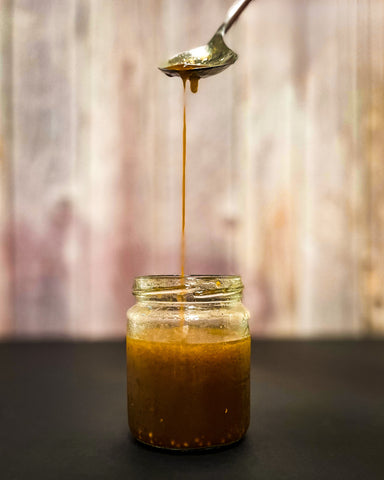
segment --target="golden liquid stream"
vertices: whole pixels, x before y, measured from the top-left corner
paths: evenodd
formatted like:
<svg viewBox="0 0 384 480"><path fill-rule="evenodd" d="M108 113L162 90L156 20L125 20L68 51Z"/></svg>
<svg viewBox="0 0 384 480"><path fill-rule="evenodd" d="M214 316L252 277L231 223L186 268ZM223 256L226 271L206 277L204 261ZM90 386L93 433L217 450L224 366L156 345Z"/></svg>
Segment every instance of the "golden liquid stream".
<svg viewBox="0 0 384 480"><path fill-rule="evenodd" d="M183 78L183 146L182 169L182 222L181 245L181 277L184 278L185 266L185 194L186 172L186 80L187 79Z"/></svg>
<svg viewBox="0 0 384 480"><path fill-rule="evenodd" d="M182 79L183 83L183 152L182 163L183 167L182 174L182 221L181 244L181 278L183 278L185 274L185 217L186 195L186 130L187 132L186 123L186 83L188 79L190 82L190 88L193 93L197 93L198 89L198 84L199 78L195 77L191 77L191 72L187 70L183 71L180 67L181 74L180 75Z"/></svg>
<svg viewBox="0 0 384 480"><path fill-rule="evenodd" d="M185 266L185 262L186 250L185 241L186 207L186 143L186 133L187 129L186 122L186 83L189 78L191 91L195 94L198 90L198 78L194 77L191 77L191 73L187 70L183 71L180 69L182 73L180 73L183 83L183 145L182 168L182 219L181 242L181 249L180 247L181 255L181 286L184 286ZM181 306L180 328L184 326L184 307ZM180 299L182 301L182 295Z"/></svg>

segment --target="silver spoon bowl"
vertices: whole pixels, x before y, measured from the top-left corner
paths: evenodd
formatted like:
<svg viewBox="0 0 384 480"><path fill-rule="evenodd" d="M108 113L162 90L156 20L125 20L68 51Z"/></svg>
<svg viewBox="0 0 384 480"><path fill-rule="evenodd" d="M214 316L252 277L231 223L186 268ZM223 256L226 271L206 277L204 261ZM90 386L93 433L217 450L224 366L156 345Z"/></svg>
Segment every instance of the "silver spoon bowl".
<svg viewBox="0 0 384 480"><path fill-rule="evenodd" d="M171 58L163 65L158 68L168 76L180 76L184 78L188 77L201 78L217 74L224 70L237 60L238 55L227 46L224 41L224 36L246 7L252 0L237 0L230 8L227 13L225 21L219 28L209 42L205 45L186 51L179 53Z"/></svg>

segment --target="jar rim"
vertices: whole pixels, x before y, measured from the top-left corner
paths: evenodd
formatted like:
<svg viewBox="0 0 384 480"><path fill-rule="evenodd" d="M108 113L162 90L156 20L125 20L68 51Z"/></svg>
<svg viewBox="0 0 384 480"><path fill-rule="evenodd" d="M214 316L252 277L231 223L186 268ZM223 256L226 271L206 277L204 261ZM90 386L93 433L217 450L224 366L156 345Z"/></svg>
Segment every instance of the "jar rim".
<svg viewBox="0 0 384 480"><path fill-rule="evenodd" d="M161 301L210 301L215 300L220 301L234 299L241 296L243 289L243 284L240 275L187 275L183 276L179 275L147 275L135 277L133 288L133 294L138 298Z"/></svg>

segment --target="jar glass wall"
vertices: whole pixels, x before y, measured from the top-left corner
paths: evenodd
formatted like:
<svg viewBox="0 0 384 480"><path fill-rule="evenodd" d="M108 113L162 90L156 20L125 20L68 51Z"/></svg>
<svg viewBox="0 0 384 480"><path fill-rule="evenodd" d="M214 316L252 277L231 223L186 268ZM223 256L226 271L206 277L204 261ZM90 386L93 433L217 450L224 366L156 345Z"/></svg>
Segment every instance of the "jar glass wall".
<svg viewBox="0 0 384 480"><path fill-rule="evenodd" d="M149 276L136 278L133 291L138 302L128 311L127 336L127 393L129 426L134 437L141 442L162 448L186 450L222 446L236 442L243 437L249 425L250 413L250 340L248 324L249 313L241 303L242 283L239 276Z"/></svg>

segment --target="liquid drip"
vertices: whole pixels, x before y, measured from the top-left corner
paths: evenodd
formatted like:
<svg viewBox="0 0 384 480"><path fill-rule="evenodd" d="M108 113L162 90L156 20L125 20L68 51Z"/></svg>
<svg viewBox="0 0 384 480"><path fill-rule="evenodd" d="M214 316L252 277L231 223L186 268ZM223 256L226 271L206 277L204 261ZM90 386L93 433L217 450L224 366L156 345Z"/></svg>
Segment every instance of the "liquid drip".
<svg viewBox="0 0 384 480"><path fill-rule="evenodd" d="M183 78L183 146L182 169L182 222L181 245L181 277L184 278L185 264L185 193L186 171L186 79Z"/></svg>
<svg viewBox="0 0 384 480"><path fill-rule="evenodd" d="M186 133L187 129L186 124L186 84L188 79L190 82L190 88L192 93L197 93L199 78L194 70L195 70L201 67L198 65L186 65L180 64L169 66L169 71L177 71L182 80L183 84L183 145L182 168L182 221L181 238L180 253L181 285L183 285L183 280L185 273L185 259L186 255L185 236L185 232L186 214L185 216L186 206Z"/></svg>
<svg viewBox="0 0 384 480"><path fill-rule="evenodd" d="M186 120L186 83L188 79L190 83L191 92L196 93L198 90L198 77L191 77L191 73L187 70L183 71L180 68L181 72L180 75L183 82L183 145L182 168L182 218L181 241L180 251L181 253L181 286L184 286L186 248L185 243L186 205L186 133L187 129ZM184 306L181 304L180 311L180 327L184 327ZM183 301L183 297L181 294L179 301Z"/></svg>
<svg viewBox="0 0 384 480"><path fill-rule="evenodd" d="M198 89L198 84L199 78L192 76L190 70L183 69L181 65L179 69L183 84L183 146L182 169L182 220L181 243L181 278L183 278L185 274L185 258L186 254L185 241L185 228L186 218L185 214L186 200L186 145L187 147L186 136L187 129L186 120L186 84L188 79L190 82L190 88L192 93L197 93Z"/></svg>

